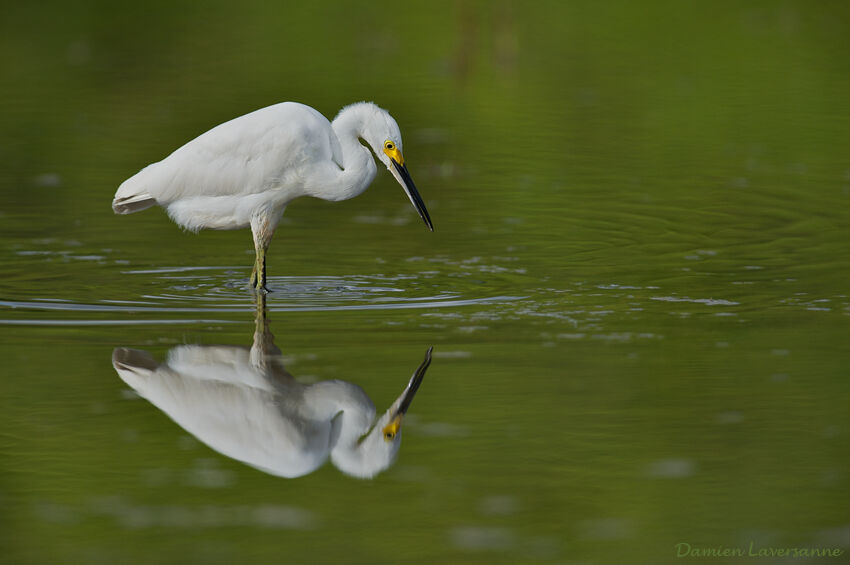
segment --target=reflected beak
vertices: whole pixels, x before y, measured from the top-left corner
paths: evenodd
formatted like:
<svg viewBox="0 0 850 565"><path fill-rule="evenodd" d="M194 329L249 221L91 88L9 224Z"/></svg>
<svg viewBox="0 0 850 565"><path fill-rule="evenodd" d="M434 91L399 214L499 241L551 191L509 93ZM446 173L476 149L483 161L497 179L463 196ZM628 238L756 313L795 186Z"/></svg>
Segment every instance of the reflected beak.
<svg viewBox="0 0 850 565"><path fill-rule="evenodd" d="M403 187L411 202L428 228L432 231L434 230L429 214L421 197L418 192L414 183L407 169L406 165L399 163L395 158L389 157L393 166L390 170L396 179Z"/></svg>
<svg viewBox="0 0 850 565"><path fill-rule="evenodd" d="M384 427L383 432L385 438L392 439L397 434L401 427L403 417L406 413L424 378L427 368L430 366L433 347L427 350L424 359L411 378L405 390L395 404L393 415L388 425Z"/></svg>
<svg viewBox="0 0 850 565"><path fill-rule="evenodd" d="M427 350L424 359L411 378L407 387L401 398L401 402L397 410L397 415L404 415L407 411L424 378L427 369L431 362L433 346Z"/></svg>

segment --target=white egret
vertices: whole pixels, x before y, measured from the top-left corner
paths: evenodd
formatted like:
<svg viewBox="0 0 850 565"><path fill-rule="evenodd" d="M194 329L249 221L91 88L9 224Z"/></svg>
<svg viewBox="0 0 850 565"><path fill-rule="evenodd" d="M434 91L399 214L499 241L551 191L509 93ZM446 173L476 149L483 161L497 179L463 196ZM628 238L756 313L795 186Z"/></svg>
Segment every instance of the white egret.
<svg viewBox="0 0 850 565"><path fill-rule="evenodd" d="M372 103L362 102L343 107L331 124L319 111L300 103L285 102L258 110L216 126L181 147L162 160L147 166L119 186L112 204L115 213L127 214L143 210L157 204L165 208L172 220L187 230L252 228L256 256L250 284L259 291L266 292L266 253L275 230L288 203L299 196L311 196L333 201L345 200L361 194L375 178L376 166L369 149L360 143L361 138L402 186L422 219L432 232L433 226L424 203L409 174L402 153L402 141L398 124L387 111Z"/></svg>
<svg viewBox="0 0 850 565"><path fill-rule="evenodd" d="M292 478L314 472L329 458L343 473L362 478L370 478L388 468L394 461L400 446L402 421L423 379L431 360L430 348L403 392L377 420L375 406L360 386L340 380L324 381L311 384L298 383L284 368L280 352L274 345L267 323L258 318L253 347L181 345L170 349L165 363L159 363L146 351L122 348L115 349L112 358L113 365L120 377L140 395L156 406L192 435L218 452L274 475Z"/></svg>

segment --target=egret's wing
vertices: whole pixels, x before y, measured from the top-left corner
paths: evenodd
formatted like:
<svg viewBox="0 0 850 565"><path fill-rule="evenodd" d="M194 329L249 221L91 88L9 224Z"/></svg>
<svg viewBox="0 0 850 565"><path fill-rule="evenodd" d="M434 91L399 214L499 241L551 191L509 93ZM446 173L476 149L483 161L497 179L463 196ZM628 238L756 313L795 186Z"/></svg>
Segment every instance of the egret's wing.
<svg viewBox="0 0 850 565"><path fill-rule="evenodd" d="M168 353L166 364L174 372L184 377L202 381L216 381L224 383L270 391L274 388L252 362L249 349L245 347L233 346L213 346L185 345L172 348Z"/></svg>
<svg viewBox="0 0 850 565"><path fill-rule="evenodd" d="M197 378L196 370L201 367L192 367L191 374L183 371L192 356L196 356L199 352L183 351L184 357L177 365L162 364L151 369L150 356L133 350L117 349L113 355L113 364L120 377L141 396L153 404L196 438L222 454L277 475L289 477L299 476L315 470L328 458L330 423L305 420L299 415L297 393L292 397L232 382ZM226 364L213 369L222 377L227 371ZM209 361L224 350L220 350L203 360ZM134 366L135 359L144 362L141 367Z"/></svg>
<svg viewBox="0 0 850 565"><path fill-rule="evenodd" d="M115 197L128 198L136 194L149 194L162 206L183 198L198 196L231 196L255 194L274 189L291 189L297 193L300 177L304 175L310 166L325 165L332 161L341 163L341 149L329 121L313 108L298 103L286 102L258 110L216 126L178 149L161 161L147 167L123 183Z"/></svg>
<svg viewBox="0 0 850 565"><path fill-rule="evenodd" d="M294 377L286 371L280 355L257 356L254 348L221 345L217 346L185 345L172 348L168 353L167 364L176 373L199 380L218 381L278 393L294 382Z"/></svg>

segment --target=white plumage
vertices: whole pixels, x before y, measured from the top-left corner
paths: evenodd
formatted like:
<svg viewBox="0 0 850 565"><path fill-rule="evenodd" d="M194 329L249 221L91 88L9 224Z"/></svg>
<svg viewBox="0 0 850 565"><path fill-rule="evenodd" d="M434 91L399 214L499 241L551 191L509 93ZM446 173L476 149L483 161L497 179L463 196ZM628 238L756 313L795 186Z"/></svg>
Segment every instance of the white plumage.
<svg viewBox="0 0 850 565"><path fill-rule="evenodd" d="M299 196L311 196L333 201L344 200L361 194L374 179L376 168L372 154L359 140L363 140L400 183L428 227L434 230L427 210L404 164L401 135L397 123L386 111L371 103L362 102L343 108L332 123L312 107L293 102L285 102L258 110L216 126L178 149L161 161L149 165L120 185L113 200L113 210L119 214L132 213L159 204L174 221L188 230L252 228L257 255L251 284L259 290L265 290L265 253L287 204Z"/></svg>
<svg viewBox="0 0 850 565"><path fill-rule="evenodd" d="M329 458L341 471L356 477L369 478L389 467L396 457L401 441L401 421L420 385L431 359L431 349L401 395L383 415L377 418L374 405L362 388L349 382L335 380L306 385L298 382L285 369L267 326L259 323L253 347L184 345L172 348L165 363L159 363L145 351L121 348L113 351L113 367L126 383L198 439L222 454L278 476L297 477L313 472Z"/></svg>

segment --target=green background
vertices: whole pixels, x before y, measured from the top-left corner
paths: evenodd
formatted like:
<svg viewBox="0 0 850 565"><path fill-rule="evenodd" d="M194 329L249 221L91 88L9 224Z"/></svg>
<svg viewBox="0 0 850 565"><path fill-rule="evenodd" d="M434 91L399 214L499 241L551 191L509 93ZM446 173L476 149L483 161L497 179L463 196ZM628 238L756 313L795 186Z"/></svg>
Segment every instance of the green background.
<svg viewBox="0 0 850 565"><path fill-rule="evenodd" d="M648 563L674 563L679 541L698 547L850 547L848 505L850 198L850 10L843 2L547 2L367 3L314 1L307 3L5 3L0 21L0 458L0 546L8 563ZM248 231L184 233L160 210L114 217L109 206L119 182L217 123L283 99L308 103L330 118L351 101L372 100L392 112L403 132L406 161L437 229L429 234L392 178L381 171L369 192L343 203L301 199L290 205L269 252L271 328L293 374L308 381L342 379L359 384L381 410L396 397L428 346L435 345L435 360L410 411L398 463L373 481L352 480L329 464L310 476L289 480L270 476L212 451L127 388L110 366L113 347L138 347L163 360L171 346L187 343L251 346L254 300L246 289L253 249Z"/></svg>

